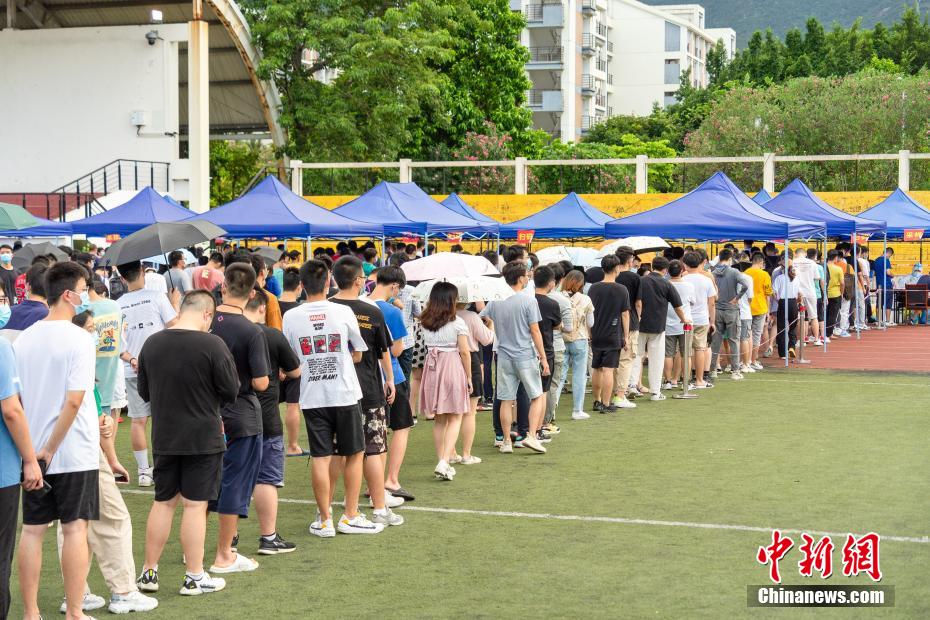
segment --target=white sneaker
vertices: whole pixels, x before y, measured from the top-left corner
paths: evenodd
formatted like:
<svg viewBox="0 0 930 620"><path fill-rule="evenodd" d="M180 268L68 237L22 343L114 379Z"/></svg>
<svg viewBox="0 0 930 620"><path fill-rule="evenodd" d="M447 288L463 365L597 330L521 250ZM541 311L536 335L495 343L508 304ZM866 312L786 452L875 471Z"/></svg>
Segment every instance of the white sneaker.
<svg viewBox="0 0 930 620"><path fill-rule="evenodd" d="M384 503L386 507L391 508L399 507L405 503L404 498L400 497L394 497L390 492L385 491ZM374 508L374 502L369 498L369 506Z"/></svg>
<svg viewBox="0 0 930 620"><path fill-rule="evenodd" d="M740 372L736 371L731 373L731 379L734 380L743 380L744 378L742 374Z"/></svg>
<svg viewBox="0 0 930 620"><path fill-rule="evenodd" d="M663 389L669 390L673 389L677 387L678 386L669 381L666 381L663 385Z"/></svg>
<svg viewBox="0 0 930 620"><path fill-rule="evenodd" d="M204 572L201 578L197 580L186 574L181 588L179 592L181 595L190 596L213 593L223 590L227 584L223 578L215 577L211 577L208 573Z"/></svg>
<svg viewBox="0 0 930 620"><path fill-rule="evenodd" d="M827 337L825 339L824 337L824 342L828 344L832 343L831 342L831 338Z"/></svg>
<svg viewBox="0 0 930 620"><path fill-rule="evenodd" d="M650 398L651 401L662 401L666 400L666 396L660 393L656 393L651 395Z"/></svg>
<svg viewBox="0 0 930 620"><path fill-rule="evenodd" d="M363 513L359 513L356 517L349 519L344 513L340 519L337 526L337 532L345 534L376 534L382 532L385 526L379 523L374 523L368 520Z"/></svg>
<svg viewBox="0 0 930 620"><path fill-rule="evenodd" d="M635 408L638 406L632 402L625 398L616 403L613 403L615 407L622 409L630 409Z"/></svg>
<svg viewBox="0 0 930 620"><path fill-rule="evenodd" d="M137 483L138 487L150 487L154 486L154 481L151 468L147 469L139 469L137 473Z"/></svg>
<svg viewBox="0 0 930 620"><path fill-rule="evenodd" d="M529 437L524 438L523 443L524 447L528 448L538 453L546 453L547 451L545 447L535 437L531 437L527 436Z"/></svg>
<svg viewBox="0 0 930 620"><path fill-rule="evenodd" d="M373 513L372 522L376 524L380 524L386 527L389 526L396 526L403 525L404 521L403 517L394 513L390 508L386 508L381 511L375 510Z"/></svg>
<svg viewBox="0 0 930 620"><path fill-rule="evenodd" d="M760 363L756 361L749 365L756 371L760 371L764 370L764 367Z"/></svg>
<svg viewBox="0 0 930 620"><path fill-rule="evenodd" d="M461 461L462 465L470 465L479 464L483 461L481 458L473 455L469 455L468 457L463 457Z"/></svg>
<svg viewBox="0 0 930 620"><path fill-rule="evenodd" d="M452 480L452 476L454 476L454 472L448 462L444 460L440 460L434 470L436 477L442 480ZM452 473L449 471L452 470Z"/></svg>
<svg viewBox="0 0 930 620"><path fill-rule="evenodd" d="M500 453L505 454L513 454L513 444L509 442L505 442L500 445L500 450L499 448Z"/></svg>
<svg viewBox="0 0 930 620"><path fill-rule="evenodd" d="M741 367L740 372L743 373L755 373L756 371L751 365L747 364L746 364Z"/></svg>
<svg viewBox="0 0 930 620"><path fill-rule="evenodd" d="M318 515L317 520L311 523L309 527L309 533L316 536L323 538L335 537L336 531L333 525L332 518L328 519L325 521L321 521Z"/></svg>
<svg viewBox="0 0 930 620"><path fill-rule="evenodd" d="M818 340L811 343L809 343L813 346L818 347L822 347L824 343L824 341L822 340Z"/></svg>
<svg viewBox="0 0 930 620"><path fill-rule="evenodd" d="M460 455L456 454L456 455L452 457L449 461L449 465L459 464L462 462L462 458Z"/></svg>
<svg viewBox="0 0 930 620"><path fill-rule="evenodd" d="M87 591L84 595L82 603L82 611L91 611L99 609L106 605L106 601L104 598ZM59 609L60 613L67 613L67 605L66 600L63 600Z"/></svg>
<svg viewBox="0 0 930 620"><path fill-rule="evenodd" d="M146 596L136 590L125 595L112 594L108 609L110 613L117 614L123 614L133 612L144 612L154 610L158 605L158 600L153 597Z"/></svg>
<svg viewBox="0 0 930 620"><path fill-rule="evenodd" d="M587 413L583 411L573 411L570 417L574 420L585 420L590 419L591 416Z"/></svg>

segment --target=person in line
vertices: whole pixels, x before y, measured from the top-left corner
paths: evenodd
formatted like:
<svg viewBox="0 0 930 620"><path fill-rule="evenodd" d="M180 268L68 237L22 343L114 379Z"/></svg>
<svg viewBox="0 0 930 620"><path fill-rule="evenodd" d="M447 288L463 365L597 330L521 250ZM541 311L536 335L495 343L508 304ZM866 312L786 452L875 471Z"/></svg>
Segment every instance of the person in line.
<svg viewBox="0 0 930 620"><path fill-rule="evenodd" d="M499 417L502 435L500 453L512 453L513 447L510 430L513 419L518 387L523 386L530 401L527 435L522 439L522 445L543 454L546 450L536 438L537 433L541 426L545 404L542 387L542 376L550 374L538 323L541 319L538 305L533 295L519 294L526 289L528 280L526 261L515 260L506 264L502 273L505 281L516 294L506 299L490 301L479 315L493 322L498 343L496 396L500 401Z"/></svg>
<svg viewBox="0 0 930 620"><path fill-rule="evenodd" d="M359 402L363 395L354 366L361 359L367 345L362 337L357 320L351 309L325 299L331 272L323 261L314 259L306 262L300 269L301 283L307 295L307 302L287 312L283 320L283 332L293 350L302 361L301 374L300 405L303 410L310 442L313 494L318 507L317 518L310 525L309 531L313 535L324 538L334 537L337 531L332 518L332 483L330 479L330 465L334 454L346 458L343 472L345 493L345 512L338 522L338 531L347 534L379 534L386 526L371 522L357 509L363 471L365 440L363 426L364 417Z"/></svg>
<svg viewBox="0 0 930 620"><path fill-rule="evenodd" d="M120 373L122 363L119 356L122 346L123 329L122 312L119 304L106 296L106 287L100 279L94 279L88 290L90 302L89 310L92 314L97 348L96 355L96 373L97 389L101 409L116 419L120 418L118 408L113 406L115 400L114 395L117 390L117 386L123 382ZM115 458L115 435L106 439L112 449ZM120 464L118 473L128 475ZM110 463L114 468L120 463Z"/></svg>
<svg viewBox="0 0 930 620"><path fill-rule="evenodd" d="M638 388L642 371L642 359L637 355L639 334L639 323L642 310L642 305L640 289L641 278L632 267L635 254L630 246L621 246L616 249L615 254L620 261L619 272L616 278L616 282L625 286L629 294L630 302L629 320L630 324L629 339L630 346L625 349L621 350L619 364L614 376L613 396L611 402L616 408L635 408L635 404L628 399L627 394L633 398L641 395Z"/></svg>
<svg viewBox="0 0 930 620"><path fill-rule="evenodd" d="M584 275L580 271L572 270L563 279L561 293L566 296L570 304L572 315L571 323L572 327L571 332L563 334L566 350L566 356L556 396L556 408L560 399L561 391L565 384L570 369L572 373L572 420L590 419L590 415L583 410L587 372L588 342L591 336L591 329L594 324L594 307L589 297L581 292L584 286Z"/></svg>
<svg viewBox="0 0 930 620"><path fill-rule="evenodd" d="M150 416L149 404L139 396L137 382L138 356L145 342L151 335L171 326L176 319L177 312L166 295L145 288L144 270L138 260L116 267L127 285L127 291L117 301L122 311L123 331L119 358L124 362L124 373L127 396L129 401L129 417L131 421L131 445L137 465L137 483L140 488L153 486L152 470L148 458L147 426Z"/></svg>
<svg viewBox="0 0 930 620"><path fill-rule="evenodd" d="M251 297L245 307L245 317L260 327L265 338L269 361L268 388L257 393L262 412L262 456L253 497L259 522L260 532L258 555L273 555L294 552L296 544L285 540L277 531L278 489L284 487L284 439L279 407L279 375L291 379L298 379L300 374L299 361L281 332L265 324L268 293L256 284Z"/></svg>
<svg viewBox="0 0 930 620"><path fill-rule="evenodd" d="M705 373L711 361L711 356L708 350L708 339L715 325L716 302L717 292L713 280L705 274L703 267L705 260L700 253L693 251L685 254L682 259L687 272L683 279L691 284L695 290L695 304L692 314L693 327L692 338L693 351L694 387L698 389L711 388L713 384L705 380Z"/></svg>
<svg viewBox="0 0 930 620"><path fill-rule="evenodd" d="M891 261L894 255L894 248L888 247L882 255L876 258L873 264L873 268L875 276L876 286L878 291L877 295L879 302L879 312L884 312L884 325L891 327L895 326L893 319L894 294L893 285L893 267Z"/></svg>
<svg viewBox="0 0 930 620"><path fill-rule="evenodd" d="M32 265L25 275L25 299L12 307L9 319L4 328L6 330L20 332L46 318L49 312L49 305L46 298L46 272L48 267L40 262Z"/></svg>
<svg viewBox="0 0 930 620"><path fill-rule="evenodd" d="M468 325L456 315L456 301L458 297L458 288L453 284L446 282L437 282L431 290L428 301L421 317L424 340L428 351L421 383L420 403L425 413L432 413L435 417L433 436L438 462L434 470L435 475L442 480L452 481L456 472L449 462L453 456L463 416L470 411L470 395L472 391L471 368L471 354L468 343Z"/></svg>
<svg viewBox="0 0 930 620"><path fill-rule="evenodd" d="M669 305L685 327L690 325L691 321L682 310L683 303L676 290L665 277L670 262L662 256L656 256L651 263L651 270L641 281L642 314L640 318L640 332L637 355L641 357L648 355L648 369L650 401L660 401L666 398L661 392L665 357L665 331Z"/></svg>
<svg viewBox="0 0 930 620"><path fill-rule="evenodd" d="M555 333L561 331L561 310L559 304L549 296L554 288L555 282L553 269L547 266L541 266L533 270L533 275L535 295L540 312L541 319L538 323L548 364L550 369L555 368L555 360L554 347ZM552 378L552 372L547 376L542 377L543 398L546 402L546 408L548 411L548 396L551 388ZM536 434L541 443L547 443L551 440L548 433L544 430L545 424L545 416L543 427Z"/></svg>
<svg viewBox="0 0 930 620"><path fill-rule="evenodd" d="M267 282L268 270L264 259L260 256L256 254L247 255L250 263L255 271L257 284L266 292L267 300L266 325L280 331L282 326L282 313L276 296L267 289Z"/></svg>
<svg viewBox="0 0 930 620"><path fill-rule="evenodd" d="M857 260L857 282L854 315L854 322L856 331L868 331L870 328L867 323L868 312L867 307L871 280L869 254L869 249L867 245L862 245L857 248L856 262Z"/></svg>
<svg viewBox="0 0 930 620"><path fill-rule="evenodd" d="M155 497L147 520L144 563L137 584L142 591L155 592L159 589L158 564L171 530L177 504L182 504L181 540L186 568L179 594L191 596L216 592L225 588L225 579L208 575L203 565L208 502L218 499L225 446L220 408L236 401L239 390L239 380L234 359L224 341L209 332L216 310L212 293L202 289L194 289L181 300L179 318L170 328L154 334L147 340L140 353L138 384L140 395L151 404Z"/></svg>
<svg viewBox="0 0 930 620"><path fill-rule="evenodd" d="M561 322L560 329L554 330L553 335L553 363L550 367L551 373L550 387L547 394L546 411L543 423L543 432L551 435L558 434L560 430L555 419L558 402L558 396L562 389L560 383L563 379L566 350L564 338L564 333L571 333L573 327L572 318L572 309L567 297L559 290L564 276L567 272L560 263L554 263L548 266L553 272L554 279L553 286L548 295L551 300L555 301L559 308Z"/></svg>
<svg viewBox="0 0 930 620"><path fill-rule="evenodd" d="M763 255L757 252L751 256L751 266L744 273L752 278L753 288L753 295L750 302L752 345L750 367L757 371L761 371L763 367L760 362L760 350L769 310L768 305L768 299L772 294L771 277L764 269L765 260Z"/></svg>
<svg viewBox="0 0 930 620"><path fill-rule="evenodd" d="M683 377L682 357L686 354L685 347L685 322L679 318L679 313L672 305L668 303L666 321L665 354L665 389L673 389L678 387L678 380L688 381L691 377ZM697 301L694 286L683 278L684 272L684 265L678 260L671 260L668 266L669 283L673 286L682 302L681 311L685 316L687 323L691 321Z"/></svg>
<svg viewBox="0 0 930 620"><path fill-rule="evenodd" d="M799 326L802 335L807 341L806 334L809 327L813 340L810 342L815 346L822 346L819 323L816 312L817 305L816 298L816 290L820 285L816 261L809 258L806 250L799 250L795 254L792 264L795 270L799 290L802 296L803 303L807 313L807 324Z"/></svg>
<svg viewBox="0 0 930 620"><path fill-rule="evenodd" d="M223 283L224 279L224 269L225 261L222 253L215 251L210 253L208 261L206 265L195 267L191 274L192 285L196 289L211 292Z"/></svg>
<svg viewBox="0 0 930 620"><path fill-rule="evenodd" d="M3 243L0 247L0 284L7 293L7 295L10 299L9 305L15 305L15 285L18 274L16 269L12 267L13 251L12 246Z"/></svg>
<svg viewBox="0 0 930 620"><path fill-rule="evenodd" d="M788 268L777 276L774 281L773 286L778 305L777 316L778 335L776 339L779 355L783 358L795 356L795 349L797 333L798 307L803 303L803 299L793 266L789 264Z"/></svg>
<svg viewBox="0 0 930 620"><path fill-rule="evenodd" d="M169 269L165 272L164 277L169 293L173 293L176 289L182 296L189 291L194 289L191 277L185 270L186 266L184 255L180 250L174 250L168 254L167 258Z"/></svg>
<svg viewBox="0 0 930 620"><path fill-rule="evenodd" d="M95 366L94 343L90 334L72 323L77 308L88 303L86 270L74 262L60 262L49 268L44 286L50 313L19 336L13 345L18 373L22 383L21 397L38 463L50 488L43 492L26 493L23 498L23 523L18 562L24 618L34 620L40 617L37 598L40 581L44 535L52 521L60 521L63 534L61 565L66 601L66 619L75 620L85 618L82 607L89 564L87 527L89 521L99 519L100 434L93 391Z"/></svg>
<svg viewBox="0 0 930 620"><path fill-rule="evenodd" d="M17 533L20 499L20 486L28 494L43 487L43 478L30 435L28 422L20 400L21 389L16 361L11 343L0 337L0 418L0 618L7 618L11 603L11 596L9 587Z"/></svg>
<svg viewBox="0 0 930 620"><path fill-rule="evenodd" d="M593 409L601 413L615 413L618 407L612 403L614 371L619 367L621 352L630 346L629 331L631 305L628 291L625 286L614 281L619 273L620 261L615 255L607 255L601 259L601 268L603 272L603 280L592 285L588 292L594 308L594 324L591 329L592 367ZM619 408L630 408L631 403L624 398Z"/></svg>
<svg viewBox="0 0 930 620"><path fill-rule="evenodd" d="M717 290L717 294L715 314L715 328L712 341L711 378L716 378L719 352L724 339L728 341L731 378L735 380L740 380L744 377L740 371L739 340L739 300L747 291L746 284L738 279L738 271L731 266L733 258L732 251L725 249L720 252L717 265L712 270L715 279Z"/></svg>
<svg viewBox="0 0 930 620"><path fill-rule="evenodd" d="M0 282L0 330L2 330L9 320L11 313L11 309L10 307L13 302L10 295L8 295L6 285L2 282Z"/></svg>
<svg viewBox="0 0 930 620"><path fill-rule="evenodd" d="M827 288L826 295L827 299L826 320L825 332L828 343L837 329L838 319L842 304L845 286L843 268L840 263L839 251L832 249L827 252Z"/></svg>
<svg viewBox="0 0 930 620"><path fill-rule="evenodd" d="M482 357L480 351L483 346L493 344L494 332L486 325L475 311L468 309L468 304L459 302L457 306L457 316L464 321L468 328L467 338L470 352L471 385L472 389L470 396L470 408L463 418L460 432L462 439L462 455L455 454L449 462L452 466L458 464L469 465L478 464L482 462L481 458L472 454L472 450L476 429L476 414L478 410L478 403L483 391Z"/></svg>
<svg viewBox="0 0 930 620"><path fill-rule="evenodd" d="M376 284L368 298L376 303L381 310L390 336L390 354L395 390L394 401L387 406L387 424L391 431L391 439L385 463L385 489L389 494L407 501L412 501L416 498L401 486L399 475L405 458L410 430L414 425L414 418L410 403L410 385L407 373L411 369L403 367L402 358L408 351L407 308L414 303L419 316L419 303L411 300L403 270L399 267L389 265L379 269L376 273ZM403 299L404 309L399 309L391 300Z"/></svg>
<svg viewBox="0 0 930 620"><path fill-rule="evenodd" d="M392 365L390 359L391 338L384 321L384 317L376 302L359 298L365 279L361 261L353 256L344 256L335 263L332 274L340 291L329 301L348 307L356 317L360 332L367 348L362 354L362 358L354 367L362 393L360 404L364 416L363 423L365 442L363 470L373 511L372 522L386 525L403 525L404 519L392 512L390 508L402 505L405 500L387 495L384 487L386 459L382 457L387 451L387 420L386 407L395 399L395 388ZM333 458L330 466L331 493L342 471L342 458Z"/></svg>
<svg viewBox="0 0 930 620"><path fill-rule="evenodd" d="M739 299L738 303L740 320L739 343L739 347L740 369L741 373L756 373L755 369L751 367L752 343L752 325L751 302L753 297L754 285L752 278L744 272L738 272L738 279L744 284L746 291Z"/></svg>
<svg viewBox="0 0 930 620"><path fill-rule="evenodd" d="M299 445L299 433L302 416L299 404L300 382L299 378L291 379L285 378L280 387L279 400L285 404L285 414L284 423L286 442L286 457L293 457L309 456L309 452ZM282 271L282 293L279 299L279 304L282 315L291 309L303 303L300 299L303 292L300 282L299 267L289 266Z"/></svg>

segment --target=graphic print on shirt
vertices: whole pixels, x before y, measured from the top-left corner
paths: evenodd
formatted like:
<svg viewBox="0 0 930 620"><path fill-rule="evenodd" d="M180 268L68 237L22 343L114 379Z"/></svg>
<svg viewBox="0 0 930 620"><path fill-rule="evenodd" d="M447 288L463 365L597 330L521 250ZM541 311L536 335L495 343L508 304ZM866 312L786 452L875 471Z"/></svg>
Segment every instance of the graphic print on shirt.
<svg viewBox="0 0 930 620"><path fill-rule="evenodd" d="M307 381L312 382L327 381L335 379L340 368L340 361L338 356L342 351L341 343L343 338L338 332L328 334L313 334L312 336L299 338L302 353L306 358L306 370L308 374ZM312 327L316 331L324 330L326 326L326 314L316 314L308 317Z"/></svg>

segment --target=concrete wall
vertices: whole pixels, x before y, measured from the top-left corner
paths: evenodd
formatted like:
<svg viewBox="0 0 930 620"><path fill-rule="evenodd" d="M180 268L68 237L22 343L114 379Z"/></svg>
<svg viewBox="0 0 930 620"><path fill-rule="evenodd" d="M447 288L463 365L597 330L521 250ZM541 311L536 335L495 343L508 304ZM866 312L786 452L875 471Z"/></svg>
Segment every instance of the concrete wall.
<svg viewBox="0 0 930 620"><path fill-rule="evenodd" d="M162 24L154 26L136 26L0 31L0 141L0 192L48 192L118 158L174 162L178 156L178 140L163 133L178 131L178 41L187 40L187 24ZM142 128L140 137L129 116L135 109L148 111L151 124ZM149 46L144 34L155 27L163 39Z"/></svg>

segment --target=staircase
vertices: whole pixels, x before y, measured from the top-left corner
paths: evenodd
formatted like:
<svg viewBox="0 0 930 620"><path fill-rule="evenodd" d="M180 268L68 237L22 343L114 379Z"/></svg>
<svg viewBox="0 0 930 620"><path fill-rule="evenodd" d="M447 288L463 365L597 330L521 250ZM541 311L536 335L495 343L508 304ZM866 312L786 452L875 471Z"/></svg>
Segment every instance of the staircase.
<svg viewBox="0 0 930 620"><path fill-rule="evenodd" d="M149 186L161 192L167 192L169 184L169 163L140 160L116 159L50 192L0 193L0 202L4 202L21 205L35 216L51 220L64 221L66 213L78 209L84 209L83 217L94 215L104 210L97 202L97 198L118 190L138 190Z"/></svg>

